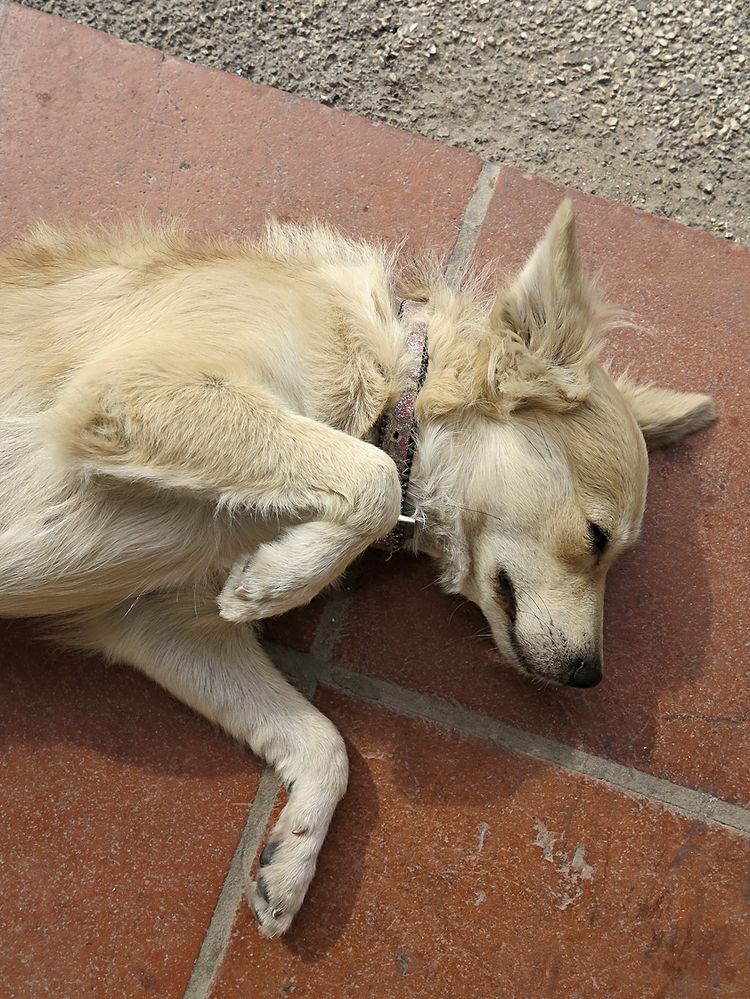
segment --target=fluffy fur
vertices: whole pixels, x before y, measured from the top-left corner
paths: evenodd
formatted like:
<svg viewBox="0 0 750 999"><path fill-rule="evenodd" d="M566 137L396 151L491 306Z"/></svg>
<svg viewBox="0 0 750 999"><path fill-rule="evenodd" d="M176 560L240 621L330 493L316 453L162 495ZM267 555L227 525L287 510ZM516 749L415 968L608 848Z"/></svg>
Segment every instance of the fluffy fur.
<svg viewBox="0 0 750 999"><path fill-rule="evenodd" d="M0 613L6 616L55 616L69 640L140 669L272 763L292 793L265 849L251 900L264 934L274 936L288 928L305 895L333 811L347 784L347 756L333 725L281 678L258 643L252 623L308 602L396 522L401 493L393 464L368 441L380 415L399 394L405 363L394 289L394 260L388 252L319 227L272 226L260 244L191 243L176 231L135 227L112 234L39 229L0 253ZM671 443L714 419L709 398L613 381L597 361L603 314L579 264L571 204L565 201L524 269L510 285L487 297L477 284L457 292L434 273L412 283L407 293L424 301L429 319L430 366L417 406L420 436L410 495L425 522L414 547L437 558L446 589L463 593L484 609L499 648L518 670L549 681L587 686L599 679L604 575L615 556L636 539L645 503L648 445Z"/></svg>

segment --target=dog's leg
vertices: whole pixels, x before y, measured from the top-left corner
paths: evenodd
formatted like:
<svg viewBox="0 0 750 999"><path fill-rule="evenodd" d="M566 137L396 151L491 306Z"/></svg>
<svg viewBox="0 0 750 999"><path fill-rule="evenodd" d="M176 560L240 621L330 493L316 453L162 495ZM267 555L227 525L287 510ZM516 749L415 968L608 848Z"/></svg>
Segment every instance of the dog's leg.
<svg viewBox="0 0 750 999"><path fill-rule="evenodd" d="M89 617L82 627L82 642L115 660L128 662L147 674L183 702L222 727L274 767L290 795L262 853L257 881L250 887L250 901L264 936L275 937L288 929L306 894L334 810L347 787L348 763L344 742L332 723L287 682L268 659L251 627L237 628L222 621L215 613L214 594L204 590L194 601L193 593L177 599L174 594L150 595L131 605Z"/></svg>
<svg viewBox="0 0 750 999"><path fill-rule="evenodd" d="M273 616L308 601L333 580L371 543L386 534L397 520L400 507L400 485L394 463L374 446L287 409L264 387L202 370L192 375L147 371L136 377L127 370L96 379L77 377L63 394L48 424L59 448L91 474L150 481L162 489L175 488L203 494L236 516L279 524L280 539L259 548L253 557L235 570L220 599L224 618L237 621Z"/></svg>
<svg viewBox="0 0 750 999"><path fill-rule="evenodd" d="M377 538L364 532L353 538L350 528L320 521L316 521L287 529L274 541L260 545L252 556L235 563L218 599L221 617L234 622L257 620L278 615L311 600L342 573L349 563Z"/></svg>

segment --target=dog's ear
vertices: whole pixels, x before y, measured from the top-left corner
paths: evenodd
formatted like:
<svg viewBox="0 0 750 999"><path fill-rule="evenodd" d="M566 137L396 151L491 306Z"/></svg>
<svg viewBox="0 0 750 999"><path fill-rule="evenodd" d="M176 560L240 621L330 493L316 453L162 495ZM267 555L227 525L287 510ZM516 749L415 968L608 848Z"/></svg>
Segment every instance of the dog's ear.
<svg viewBox="0 0 750 999"><path fill-rule="evenodd" d="M716 418L716 412L712 399L707 395L674 391L646 384L638 385L625 376L615 382L634 413L649 450L675 443L684 437L713 423Z"/></svg>
<svg viewBox="0 0 750 999"><path fill-rule="evenodd" d="M587 398L590 391L591 368L598 351L597 334L601 316L599 303L583 272L576 247L574 209L569 199L564 200L524 267L507 288L498 292L490 311L488 334L477 339L468 338L452 344L440 368L430 376L418 399L419 418L428 419L468 408L494 417L532 404L558 411L572 410Z"/></svg>
<svg viewBox="0 0 750 999"><path fill-rule="evenodd" d="M560 205L547 230L523 268L508 288L498 293L490 313L490 324L493 336L490 370L491 391L501 400L515 400L511 408L525 404L536 403L558 409L571 409L587 397L590 387L590 370L597 351L598 301L582 270L575 239L575 217L572 202L566 198Z"/></svg>

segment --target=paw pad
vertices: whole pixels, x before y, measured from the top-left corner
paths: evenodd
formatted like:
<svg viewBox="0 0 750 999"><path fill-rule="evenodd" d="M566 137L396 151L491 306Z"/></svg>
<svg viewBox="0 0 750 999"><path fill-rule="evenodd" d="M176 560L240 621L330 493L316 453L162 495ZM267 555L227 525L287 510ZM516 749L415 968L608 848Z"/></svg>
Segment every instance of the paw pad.
<svg viewBox="0 0 750 999"><path fill-rule="evenodd" d="M264 867L270 864L279 846L279 841L269 841L265 846L259 858L259 867Z"/></svg>

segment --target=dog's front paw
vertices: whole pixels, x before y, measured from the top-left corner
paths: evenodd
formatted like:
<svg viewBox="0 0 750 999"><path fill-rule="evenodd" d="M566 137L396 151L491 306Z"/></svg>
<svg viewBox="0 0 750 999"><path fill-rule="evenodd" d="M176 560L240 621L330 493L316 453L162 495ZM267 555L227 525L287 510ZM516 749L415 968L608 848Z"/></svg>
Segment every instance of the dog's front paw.
<svg viewBox="0 0 750 999"><path fill-rule="evenodd" d="M258 568L255 564L257 556L253 556L248 560L234 566L217 599L220 616L225 620L236 623L261 619L269 615L269 606L272 602L272 596L267 585L263 585Z"/></svg>
<svg viewBox="0 0 750 999"><path fill-rule="evenodd" d="M258 620L279 615L300 604L309 601L317 593L315 588L309 594L303 580L296 578L293 566L284 565L281 560L282 551L280 544L263 545L248 559L234 566L217 599L220 616L227 621L238 623Z"/></svg>
<svg viewBox="0 0 750 999"><path fill-rule="evenodd" d="M309 602L338 576L344 565L340 563L342 539L349 536L346 529L336 525L313 522L291 528L275 541L263 544L248 558L235 564L218 598L220 616L228 621L237 622L251 621L276 616Z"/></svg>
<svg viewBox="0 0 750 999"><path fill-rule="evenodd" d="M261 935L267 938L275 938L287 931L302 903L315 871L317 855L317 845L306 839L309 832L298 830L280 836L278 831L274 829L274 833L261 854L256 880L247 888L247 901L259 925Z"/></svg>

